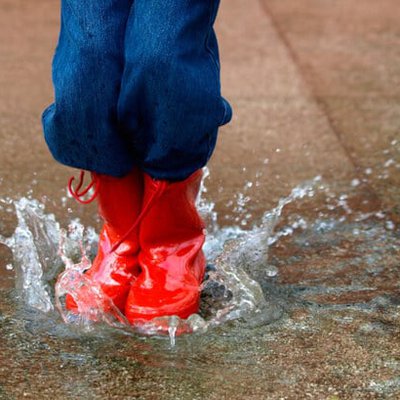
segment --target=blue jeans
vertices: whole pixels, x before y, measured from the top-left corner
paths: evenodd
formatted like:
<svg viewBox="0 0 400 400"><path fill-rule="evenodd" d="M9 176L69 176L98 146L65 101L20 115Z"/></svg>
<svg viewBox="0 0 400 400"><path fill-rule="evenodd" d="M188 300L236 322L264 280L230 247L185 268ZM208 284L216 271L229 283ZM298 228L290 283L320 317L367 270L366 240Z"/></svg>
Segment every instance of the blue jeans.
<svg viewBox="0 0 400 400"><path fill-rule="evenodd" d="M157 179L182 180L207 163L215 147L218 127L230 121L232 114L231 108L220 92L220 70L217 40L213 28L220 0L62 0L61 31L53 62L53 80L55 91L55 102L44 111L42 119L46 141L55 159L64 164L78 168L115 176L123 176L137 166Z"/></svg>

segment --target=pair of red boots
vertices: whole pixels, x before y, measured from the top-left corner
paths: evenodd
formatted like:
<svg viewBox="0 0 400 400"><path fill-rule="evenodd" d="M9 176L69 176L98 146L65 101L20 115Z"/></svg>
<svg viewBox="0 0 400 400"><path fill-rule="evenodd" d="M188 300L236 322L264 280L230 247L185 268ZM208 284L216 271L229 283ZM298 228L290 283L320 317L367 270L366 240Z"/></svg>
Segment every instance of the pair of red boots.
<svg viewBox="0 0 400 400"><path fill-rule="evenodd" d="M185 318L199 310L200 286L204 275L206 262L202 249L205 238L204 224L195 207L195 202L200 186L202 174L200 169L184 181L174 182L156 180L135 168L127 177L119 178L93 173L92 176L99 205L99 214L105 222L99 240L98 253L91 268L84 275L97 284L127 318L130 323L134 324L157 317L174 315ZM66 299L66 308L74 312L79 313L76 299L69 294Z"/></svg>

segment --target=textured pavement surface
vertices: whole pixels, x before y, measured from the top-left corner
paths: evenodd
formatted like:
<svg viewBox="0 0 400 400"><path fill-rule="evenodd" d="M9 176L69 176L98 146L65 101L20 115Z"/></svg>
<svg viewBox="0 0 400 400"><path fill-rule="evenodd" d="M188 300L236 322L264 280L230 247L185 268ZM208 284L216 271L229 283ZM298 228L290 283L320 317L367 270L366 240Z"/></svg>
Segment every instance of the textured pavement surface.
<svg viewBox="0 0 400 400"><path fill-rule="evenodd" d="M271 209L295 187L318 176L319 188L311 199L289 203L276 230L282 232L301 219L308 221L306 226L279 240L270 248L268 262L279 268L276 280L262 282L263 288L285 304L285 318L270 326L232 332L181 343L183 353L163 354L155 361L145 341L138 344L116 343L112 351L104 342L94 343L33 337L22 321L12 320L9 304L0 300L0 330L6 339L0 341L0 399L41 398L246 399L379 399L400 397L400 27L400 8L397 0L246 0L224 0L217 25L221 45L223 93L231 102L235 113L232 123L222 129L217 149L211 162L207 197L214 201L221 225L257 223L264 212ZM98 225L93 206L85 208L69 203L70 213L66 213L59 200L65 195L65 183L73 171L52 161L41 134L40 113L52 100L50 64L58 30L58 0L0 0L0 198L18 198L30 192L37 199L47 196L46 206L64 224L76 215L90 225ZM6 268L12 257L8 249L0 245L0 288L10 288L14 277ZM15 217L0 210L0 235L10 235L16 226ZM241 207L233 207L241 199L246 198Z"/></svg>

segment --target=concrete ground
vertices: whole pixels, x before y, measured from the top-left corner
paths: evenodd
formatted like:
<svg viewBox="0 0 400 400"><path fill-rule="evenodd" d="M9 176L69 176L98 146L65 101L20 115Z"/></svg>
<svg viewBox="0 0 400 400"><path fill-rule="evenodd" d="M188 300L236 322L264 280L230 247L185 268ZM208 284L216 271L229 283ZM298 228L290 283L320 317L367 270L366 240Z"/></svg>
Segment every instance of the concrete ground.
<svg viewBox="0 0 400 400"><path fill-rule="evenodd" d="M281 323L214 340L202 339L210 352L187 361L179 355L161 357L160 365L148 359L145 343L130 350L126 343L110 354L100 345L60 343L56 340L33 339L14 321L18 334L3 322L11 320L9 308L0 299L0 324L7 339L0 343L0 398L83 398L96 398L190 399L194 398L303 399L375 399L400 397L400 27L400 8L397 0L247 0L223 0L217 27L221 46L223 93L231 102L235 113L232 123L221 130L218 147L211 162L208 198L215 202L221 225L231 225L241 220L249 226L258 222L264 212L271 209L297 185L320 175L319 188L315 197L288 205L277 229L283 229L301 217L308 222L307 227L277 241L270 249L268 262L279 268L278 278L272 282L263 282L263 288L291 305ZM51 159L41 134L40 113L52 100L50 65L59 25L59 2L52 0L0 0L0 144L0 198L19 198L31 191L32 196L46 201L46 206L64 224L74 215L91 225L98 225L93 207L83 208L70 203L71 213L65 213L60 200L65 194L65 182L73 170L58 165ZM13 275L6 267L13 257L5 246L0 246L0 289L12 285ZM0 211L0 234L10 236L15 228L15 218L8 213ZM58 352L75 355L63 361L64 369L59 369ZM34 342L34 354L26 352L22 343ZM320 221L344 221L322 229ZM242 208L234 206L240 198L239 193L247 197ZM92 355L80 362L79 352ZM64 384L57 385L58 375Z"/></svg>

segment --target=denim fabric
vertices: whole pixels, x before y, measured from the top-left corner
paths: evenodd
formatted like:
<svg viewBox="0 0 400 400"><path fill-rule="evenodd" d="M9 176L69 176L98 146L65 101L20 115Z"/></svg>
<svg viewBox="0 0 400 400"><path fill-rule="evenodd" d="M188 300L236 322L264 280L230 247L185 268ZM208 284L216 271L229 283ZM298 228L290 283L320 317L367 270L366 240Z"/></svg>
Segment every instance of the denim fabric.
<svg viewBox="0 0 400 400"><path fill-rule="evenodd" d="M220 0L62 0L61 31L53 63L53 80L55 91L55 102L42 113L45 139L55 159L66 165L115 176L127 174L135 164L156 179L180 180L184 179L207 163L215 147L218 127L228 122L232 114L230 106L220 95L220 72L218 48L213 26Z"/></svg>

